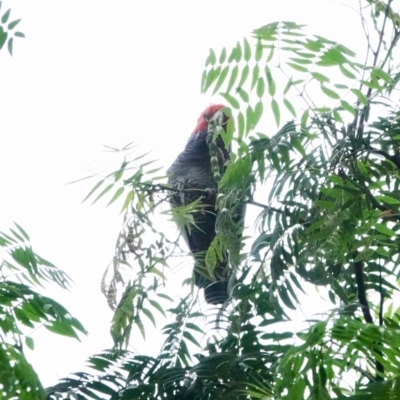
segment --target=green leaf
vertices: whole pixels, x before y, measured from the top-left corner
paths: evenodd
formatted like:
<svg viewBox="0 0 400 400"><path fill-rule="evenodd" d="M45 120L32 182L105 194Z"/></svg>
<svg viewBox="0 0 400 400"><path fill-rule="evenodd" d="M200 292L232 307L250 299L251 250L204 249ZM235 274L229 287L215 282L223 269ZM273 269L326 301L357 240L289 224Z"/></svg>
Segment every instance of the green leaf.
<svg viewBox="0 0 400 400"><path fill-rule="evenodd" d="M114 187L114 183L112 183L108 185L96 198L92 203L93 204L95 203L109 191Z"/></svg>
<svg viewBox="0 0 400 400"><path fill-rule="evenodd" d="M8 43L8 50L11 56L13 55L13 38L9 38Z"/></svg>
<svg viewBox="0 0 400 400"><path fill-rule="evenodd" d="M283 95L286 95L290 89L292 85L292 78L291 76L287 83L284 90Z"/></svg>
<svg viewBox="0 0 400 400"><path fill-rule="evenodd" d="M275 82L272 77L271 71L269 67L267 65L265 68L265 73L268 85L268 91L271 97L275 96L276 91L276 87Z"/></svg>
<svg viewBox="0 0 400 400"><path fill-rule="evenodd" d="M297 117L296 112L293 106L290 102L290 101L285 98L284 97L283 102L284 104L289 111L295 118Z"/></svg>
<svg viewBox="0 0 400 400"><path fill-rule="evenodd" d="M224 47L221 52L219 59L219 63L222 64L225 62L227 54L226 48Z"/></svg>
<svg viewBox="0 0 400 400"><path fill-rule="evenodd" d="M20 225L15 222L14 223L15 225L20 232L24 237L25 239L29 241L30 239L29 235L26 232Z"/></svg>
<svg viewBox="0 0 400 400"><path fill-rule="evenodd" d="M375 223L374 226L376 230L385 235L390 236L397 236L396 232L386 226L385 224Z"/></svg>
<svg viewBox="0 0 400 400"><path fill-rule="evenodd" d="M361 91L357 89L351 89L352 92L356 95L359 100L363 105L368 106L368 101L367 99Z"/></svg>
<svg viewBox="0 0 400 400"><path fill-rule="evenodd" d="M340 70L345 77L352 79L356 79L356 76L342 65L339 65Z"/></svg>
<svg viewBox="0 0 400 400"><path fill-rule="evenodd" d="M386 82L387 83L392 83L392 79L390 75L381 69L380 68L376 68L371 72L374 74L379 78L380 78Z"/></svg>
<svg viewBox="0 0 400 400"><path fill-rule="evenodd" d="M123 205L121 209L121 212L124 212L128 207L131 203L134 197L135 192L133 190L129 192L126 197Z"/></svg>
<svg viewBox="0 0 400 400"><path fill-rule="evenodd" d="M205 66L207 67L207 66L211 64L211 65L215 65L216 61L216 55L213 49L210 48L209 52L209 56L207 57Z"/></svg>
<svg viewBox="0 0 400 400"><path fill-rule="evenodd" d="M273 44L270 48L270 51L266 61L268 64L271 61L274 55L274 51L275 47Z"/></svg>
<svg viewBox="0 0 400 400"><path fill-rule="evenodd" d="M279 106L276 100L274 99L272 99L271 103L271 107L274 115L275 121L277 125L278 128L280 124L280 111Z"/></svg>
<svg viewBox="0 0 400 400"><path fill-rule="evenodd" d="M247 92L243 89L239 87L238 89L237 87L237 92L242 100L243 101L247 103L249 102L249 96Z"/></svg>
<svg viewBox="0 0 400 400"><path fill-rule="evenodd" d="M18 24L21 20L22 19L17 19L19 20L16 20L10 23L9 24L7 28L9 29L7 30L12 30L14 27L18 25Z"/></svg>
<svg viewBox="0 0 400 400"><path fill-rule="evenodd" d="M259 65L257 64L253 69L252 78L251 89L252 91L254 87L258 81L259 75Z"/></svg>
<svg viewBox="0 0 400 400"><path fill-rule="evenodd" d="M98 182L92 189L89 193L84 199L82 202L82 203L86 201L101 185L106 181L104 180L102 180Z"/></svg>
<svg viewBox="0 0 400 400"><path fill-rule="evenodd" d="M3 15L1 19L1 21L3 24L7 23L8 19L10 15L11 9L8 9Z"/></svg>
<svg viewBox="0 0 400 400"><path fill-rule="evenodd" d="M242 49L240 43L241 42L237 42L236 48L236 52L235 57L237 63L239 63L241 61L242 57Z"/></svg>
<svg viewBox="0 0 400 400"><path fill-rule="evenodd" d="M357 114L356 113L356 110L346 101L345 100L341 100L341 105L343 109L349 112L353 115Z"/></svg>
<svg viewBox="0 0 400 400"><path fill-rule="evenodd" d="M249 43L247 39L245 37L244 40L244 58L246 62L250 61L251 57L251 48Z"/></svg>
<svg viewBox="0 0 400 400"><path fill-rule="evenodd" d="M263 53L263 47L262 43L260 39L258 39L257 42L256 47L255 58L256 62L259 62L261 60Z"/></svg>
<svg viewBox="0 0 400 400"><path fill-rule="evenodd" d="M259 122L263 114L263 103L260 101L259 101L254 108L253 115L253 129L255 129L255 128Z"/></svg>
<svg viewBox="0 0 400 400"><path fill-rule="evenodd" d="M228 102L233 108L238 109L240 108L239 102L231 95L227 93L220 93L220 94L224 99L228 101Z"/></svg>
<svg viewBox="0 0 400 400"><path fill-rule="evenodd" d="M212 94L214 95L220 88L224 82L229 72L229 66L226 66L221 72L214 88Z"/></svg>
<svg viewBox="0 0 400 400"><path fill-rule="evenodd" d="M163 309L160 304L156 301L151 299L149 299L149 303L155 308L165 317L166 317L166 315Z"/></svg>
<svg viewBox="0 0 400 400"><path fill-rule="evenodd" d="M306 157L306 153L305 150L300 141L297 137L293 136L291 138L291 143L294 148L304 157Z"/></svg>
<svg viewBox="0 0 400 400"><path fill-rule="evenodd" d="M302 72L308 73L308 69L304 67L294 63L287 62L287 66L288 65L297 71Z"/></svg>
<svg viewBox="0 0 400 400"><path fill-rule="evenodd" d="M260 98L263 97L265 90L265 86L264 79L261 77L258 79L256 92L258 97Z"/></svg>
<svg viewBox="0 0 400 400"><path fill-rule="evenodd" d="M238 136L239 140L242 140L243 136L244 138L245 126L245 120L242 112L239 112L238 117L237 115L238 131Z"/></svg>
<svg viewBox="0 0 400 400"><path fill-rule="evenodd" d="M325 82L330 82L330 79L324 75L320 73L316 72L312 72L311 74L314 78L315 79L322 83Z"/></svg>
<svg viewBox="0 0 400 400"><path fill-rule="evenodd" d="M237 78L238 74L238 67L236 64L235 67L232 69L228 84L226 91L228 94L233 87Z"/></svg>
<svg viewBox="0 0 400 400"><path fill-rule="evenodd" d="M211 68L208 72L206 78L204 87L204 91L206 92L217 78L218 78L221 71L221 67L220 66L216 68L217 69Z"/></svg>
<svg viewBox="0 0 400 400"><path fill-rule="evenodd" d="M45 327L50 331L54 333L66 336L75 338L79 340L79 338L75 331L67 320L62 320L64 321L53 321L47 324L45 324Z"/></svg>
<svg viewBox="0 0 400 400"><path fill-rule="evenodd" d="M349 62L339 47L340 46L335 46L325 51L321 58L321 61L317 63L318 65L325 66L331 66L344 64Z"/></svg>
<svg viewBox="0 0 400 400"><path fill-rule="evenodd" d="M1 50L4 45L7 39L8 35L8 33L4 31L2 26L0 26L0 48Z"/></svg>
<svg viewBox="0 0 400 400"><path fill-rule="evenodd" d="M233 49L232 47L231 53L228 59L228 63L232 63L235 59L236 61L236 52L237 50L235 46Z"/></svg>
<svg viewBox="0 0 400 400"><path fill-rule="evenodd" d="M202 74L201 81L201 93L204 93L205 92L204 88L207 75L207 70L204 70Z"/></svg>
<svg viewBox="0 0 400 400"><path fill-rule="evenodd" d="M243 87L248 77L249 73L249 66L250 65L246 64L242 71L238 86L239 87Z"/></svg>
<svg viewBox="0 0 400 400"><path fill-rule="evenodd" d="M304 128L306 127L309 115L309 109L306 109L303 114L301 118L301 127Z"/></svg>
<svg viewBox="0 0 400 400"><path fill-rule="evenodd" d="M15 32L14 36L18 37L25 38L25 35L21 32ZM1 50L1 45L0 48Z"/></svg>
<svg viewBox="0 0 400 400"><path fill-rule="evenodd" d="M395 205L400 204L400 201L392 197L385 195L377 195L379 196L375 196L375 198L376 200L384 202L388 204Z"/></svg>
<svg viewBox="0 0 400 400"><path fill-rule="evenodd" d="M122 194L123 193L125 189L124 187L120 187L115 193L107 205L108 206L115 202Z"/></svg>
<svg viewBox="0 0 400 400"><path fill-rule="evenodd" d="M323 93L327 95L329 97L333 99L340 99L340 96L334 91L328 88L322 84L321 83L320 87Z"/></svg>
<svg viewBox="0 0 400 400"><path fill-rule="evenodd" d="M325 200L317 200L313 203L319 207L330 210L332 210L336 209L336 206L334 202Z"/></svg>
<svg viewBox="0 0 400 400"><path fill-rule="evenodd" d="M25 343L27 347L33 351L34 349L34 341L31 337L27 336L26 338L25 336Z"/></svg>
<svg viewBox="0 0 400 400"><path fill-rule="evenodd" d="M339 112L337 110L333 110L333 116L335 120L336 121L340 123L343 123L343 121L341 117Z"/></svg>
<svg viewBox="0 0 400 400"><path fill-rule="evenodd" d="M156 326L156 322L154 317L150 310L149 310L145 308L143 308L142 311L149 319L152 323L154 326L155 328Z"/></svg>
<svg viewBox="0 0 400 400"><path fill-rule="evenodd" d="M200 348L202 347L194 337L189 331L186 330L183 332L183 336L194 344L198 347Z"/></svg>
<svg viewBox="0 0 400 400"><path fill-rule="evenodd" d="M253 111L250 105L248 105L246 109L246 137L252 128L253 124Z"/></svg>

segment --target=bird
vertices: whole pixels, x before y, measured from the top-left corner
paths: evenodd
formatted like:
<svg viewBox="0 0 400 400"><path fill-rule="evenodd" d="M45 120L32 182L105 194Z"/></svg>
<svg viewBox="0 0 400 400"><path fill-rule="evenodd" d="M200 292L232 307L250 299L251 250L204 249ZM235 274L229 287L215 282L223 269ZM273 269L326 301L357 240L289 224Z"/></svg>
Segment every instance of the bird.
<svg viewBox="0 0 400 400"><path fill-rule="evenodd" d="M185 147L167 171L169 178L169 183L172 189L169 201L172 208L185 206L197 201L197 206L192 213L193 217L190 226L186 225L182 230L182 234L195 260L194 271L195 283L199 288L203 288L206 302L215 305L222 304L229 298L228 291L228 276L225 277L227 262L225 253L223 261L218 261L214 271L214 281L207 273L205 262L205 255L216 234L215 228L217 215L216 204L218 192L218 184L215 179L211 165L211 159L207 139L209 123L218 121L225 130L229 118L221 110L226 107L221 104L214 104L207 107L198 118L197 123L187 142ZM222 173L226 168L225 164L229 159L230 147L226 148L221 137L219 135L216 140L218 151L218 163Z"/></svg>

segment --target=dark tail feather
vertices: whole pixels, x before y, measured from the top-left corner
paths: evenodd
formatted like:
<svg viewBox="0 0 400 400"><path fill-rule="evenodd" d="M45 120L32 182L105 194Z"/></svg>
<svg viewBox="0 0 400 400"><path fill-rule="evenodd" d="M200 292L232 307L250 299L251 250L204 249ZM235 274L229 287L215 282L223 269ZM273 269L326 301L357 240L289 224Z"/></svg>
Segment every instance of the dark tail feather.
<svg viewBox="0 0 400 400"><path fill-rule="evenodd" d="M212 304L216 305L224 303L228 298L228 282L226 281L214 281L204 288L205 299L208 304Z"/></svg>

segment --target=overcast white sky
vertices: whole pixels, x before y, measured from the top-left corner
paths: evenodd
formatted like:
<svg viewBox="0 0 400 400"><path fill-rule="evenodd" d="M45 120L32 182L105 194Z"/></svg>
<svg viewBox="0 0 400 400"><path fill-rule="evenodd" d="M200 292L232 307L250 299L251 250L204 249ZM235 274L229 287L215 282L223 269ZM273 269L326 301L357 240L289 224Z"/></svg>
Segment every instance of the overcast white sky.
<svg viewBox="0 0 400 400"><path fill-rule="evenodd" d="M362 29L357 14L343 3L358 9L358 0L341 2L325 0L247 0L190 0L117 1L81 0L4 0L3 10L12 7L11 19L23 18L18 28L27 36L15 41L13 58L3 49L0 59L0 230L6 230L15 220L26 229L31 236L35 250L64 270L75 280L72 292L48 291L81 321L90 333L80 343L72 339L53 336L42 329L34 335L36 350L28 355L46 386L52 384L69 372L80 370L88 356L111 346L109 323L112 315L99 289L101 277L112 256L121 221L118 207L105 209L103 203L93 206L80 203L93 184L87 181L72 186L64 184L89 174L87 168L93 162L105 160L108 155L102 151L102 144L118 147L134 140L155 151L153 156L168 166L184 145L201 111L212 102L222 100L200 95L200 78L209 48L230 47L259 26L278 20L285 20L308 24L308 31L343 43L360 55L364 54ZM273 123L262 128L265 133L277 131Z"/></svg>

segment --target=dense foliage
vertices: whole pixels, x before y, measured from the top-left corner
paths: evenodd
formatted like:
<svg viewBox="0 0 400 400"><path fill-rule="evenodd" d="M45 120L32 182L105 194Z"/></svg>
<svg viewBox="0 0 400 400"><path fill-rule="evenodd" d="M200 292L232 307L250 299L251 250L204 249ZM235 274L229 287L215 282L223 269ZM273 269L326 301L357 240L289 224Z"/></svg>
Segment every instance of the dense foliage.
<svg viewBox="0 0 400 400"><path fill-rule="evenodd" d="M108 205L121 200L125 217L113 260L104 276L103 289L111 307L115 309L111 332L115 342L115 349L90 357L89 364L97 373L75 373L47 391L48 399L300 399L400 399L400 308L396 299L400 270L399 213L400 197L400 116L397 97L400 72L394 56L400 35L400 16L391 9L392 1L366 0L360 5L360 19L366 34L367 58L361 61L352 50L331 40L306 33L304 27L293 22L276 22L261 27L230 50L210 51L201 83L203 93L218 94L227 102L226 113L235 117L226 132L216 127L212 133L235 147L219 185L217 235L206 255L210 276L220 254L227 250L231 257L230 301L220 309L205 309L189 275L184 283L187 295L175 300L168 296L168 276L182 252L179 241L163 232L161 218L171 217L178 225L190 227L197 204L166 211L161 206L171 194L165 177L159 176L151 161L139 162L145 155L134 154L132 144L120 150L124 158L120 168L97 182L86 198L95 201L111 194ZM146 320L156 324L156 312L169 318L162 331L166 339L157 358L124 351L132 335L146 335ZM302 304L310 287L318 287L321 298L330 300L329 311L308 319L300 331L287 330L285 323ZM253 209L259 210L255 223L258 234L238 243L233 218L235 206L244 200ZM265 128L272 119L277 125L275 134Z"/></svg>

